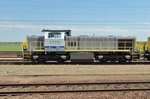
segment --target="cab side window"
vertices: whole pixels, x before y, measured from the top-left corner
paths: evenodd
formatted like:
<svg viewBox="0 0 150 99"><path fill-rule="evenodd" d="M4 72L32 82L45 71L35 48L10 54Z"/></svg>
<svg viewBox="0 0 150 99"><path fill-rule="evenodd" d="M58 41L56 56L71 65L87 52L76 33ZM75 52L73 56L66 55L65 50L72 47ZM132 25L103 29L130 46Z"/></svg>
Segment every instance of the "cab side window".
<svg viewBox="0 0 150 99"><path fill-rule="evenodd" d="M61 33L49 33L48 36L48 38L61 38Z"/></svg>

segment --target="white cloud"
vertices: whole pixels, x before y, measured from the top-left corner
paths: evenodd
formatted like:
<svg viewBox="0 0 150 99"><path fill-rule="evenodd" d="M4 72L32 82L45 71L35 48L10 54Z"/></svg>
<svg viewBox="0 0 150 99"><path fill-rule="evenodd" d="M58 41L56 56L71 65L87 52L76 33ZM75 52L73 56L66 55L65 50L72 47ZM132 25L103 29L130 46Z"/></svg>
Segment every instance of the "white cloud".
<svg viewBox="0 0 150 99"><path fill-rule="evenodd" d="M146 25L150 25L150 22L143 22L142 24Z"/></svg>
<svg viewBox="0 0 150 99"><path fill-rule="evenodd" d="M90 31L95 32L111 32L120 33L135 32L150 32L150 29L138 29L124 28L113 26L82 26L66 25L44 25L36 24L24 23L12 22L14 23L8 22L0 22L0 28L5 29L31 29L35 30L44 29L70 29L77 32L77 31L80 32L92 32Z"/></svg>
<svg viewBox="0 0 150 99"><path fill-rule="evenodd" d="M125 28L114 26L88 26L90 25L86 26L82 26L70 25L46 25L34 24L26 23L12 22L14 23L8 22L0 22L0 28L3 29L24 29L26 31L32 30L36 30L37 32L37 29L40 33L40 30L45 29L69 29L73 31L71 32L75 35L94 35L92 34L99 35L108 35L125 36L135 36L141 40L143 40L147 38L149 35L150 37L150 28L141 29L135 28L136 29L129 27L131 28Z"/></svg>

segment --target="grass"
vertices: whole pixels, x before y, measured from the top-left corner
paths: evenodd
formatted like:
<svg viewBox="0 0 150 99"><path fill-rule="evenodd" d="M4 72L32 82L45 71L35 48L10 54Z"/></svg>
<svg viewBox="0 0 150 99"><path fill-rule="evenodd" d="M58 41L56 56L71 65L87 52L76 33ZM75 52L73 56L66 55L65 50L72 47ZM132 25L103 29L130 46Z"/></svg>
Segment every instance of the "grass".
<svg viewBox="0 0 150 99"><path fill-rule="evenodd" d="M0 51L21 51L22 47L21 49L21 44L19 43L11 43L3 42L5 43L1 42L0 45Z"/></svg>

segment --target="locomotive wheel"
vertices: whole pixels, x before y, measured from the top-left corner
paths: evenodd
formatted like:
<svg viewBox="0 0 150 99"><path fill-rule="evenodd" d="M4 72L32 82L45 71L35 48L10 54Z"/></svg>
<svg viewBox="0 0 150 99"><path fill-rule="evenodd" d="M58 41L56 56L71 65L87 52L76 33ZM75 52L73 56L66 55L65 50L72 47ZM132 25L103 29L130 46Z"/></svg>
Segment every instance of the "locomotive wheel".
<svg viewBox="0 0 150 99"><path fill-rule="evenodd" d="M38 58L37 61L39 63L46 63L46 60L43 58Z"/></svg>
<svg viewBox="0 0 150 99"><path fill-rule="evenodd" d="M101 62L102 63L106 63L108 61L106 59L102 59Z"/></svg>
<svg viewBox="0 0 150 99"><path fill-rule="evenodd" d="M64 60L63 59L59 57L57 60L58 63L64 63Z"/></svg>
<svg viewBox="0 0 150 99"><path fill-rule="evenodd" d="M123 59L119 60L119 63L126 63L127 60L126 59Z"/></svg>
<svg viewBox="0 0 150 99"><path fill-rule="evenodd" d="M150 60L150 57L148 57L147 60Z"/></svg>

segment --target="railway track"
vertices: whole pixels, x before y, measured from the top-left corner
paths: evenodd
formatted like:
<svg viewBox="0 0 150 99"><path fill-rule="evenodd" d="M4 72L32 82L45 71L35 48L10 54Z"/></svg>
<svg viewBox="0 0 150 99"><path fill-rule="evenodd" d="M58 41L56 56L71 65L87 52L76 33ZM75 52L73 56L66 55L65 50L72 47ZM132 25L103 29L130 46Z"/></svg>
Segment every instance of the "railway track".
<svg viewBox="0 0 150 99"><path fill-rule="evenodd" d="M124 65L135 64L136 65L137 64L141 65L139 64L144 65L149 65L150 63L150 61L146 60L142 59L144 60L135 60L131 62L123 63L117 63L113 62L115 63L109 62L105 63L95 62L72 62L68 61L63 63L59 63L55 61L49 61L43 64L50 64L54 65L53 64L55 65L56 64L58 65L61 64L59 65L64 64L74 65L79 64L84 65L88 64L93 65L97 65L101 64L106 65L120 65L120 64ZM15 64L13 65L35 65L40 63L35 63L31 61L22 59L23 58L0 58L0 65L5 65L6 64L11 65Z"/></svg>
<svg viewBox="0 0 150 99"><path fill-rule="evenodd" d="M146 82L142 81L143 82L138 81L140 82L94 82L84 83L86 82L78 83L61 83L37 84L0 84L1 91L0 92L0 96L7 95L12 95L29 94L38 94L55 93L78 93L95 92L122 92L131 91L129 92L138 91L150 91L150 82ZM5 91L9 89L9 91ZM15 90L13 89L14 87L15 89ZM29 88L28 90L26 89Z"/></svg>
<svg viewBox="0 0 150 99"><path fill-rule="evenodd" d="M138 61L133 61L129 63L112 63L110 62L106 63L92 62L70 62L60 63L54 62L40 63L36 63L29 61L23 60L25 61L19 60L9 60L5 61L0 61L0 65L38 65L36 64L43 65L51 65L49 64L54 65L63 65L61 64L70 65L150 65L150 61L144 61L136 62Z"/></svg>

